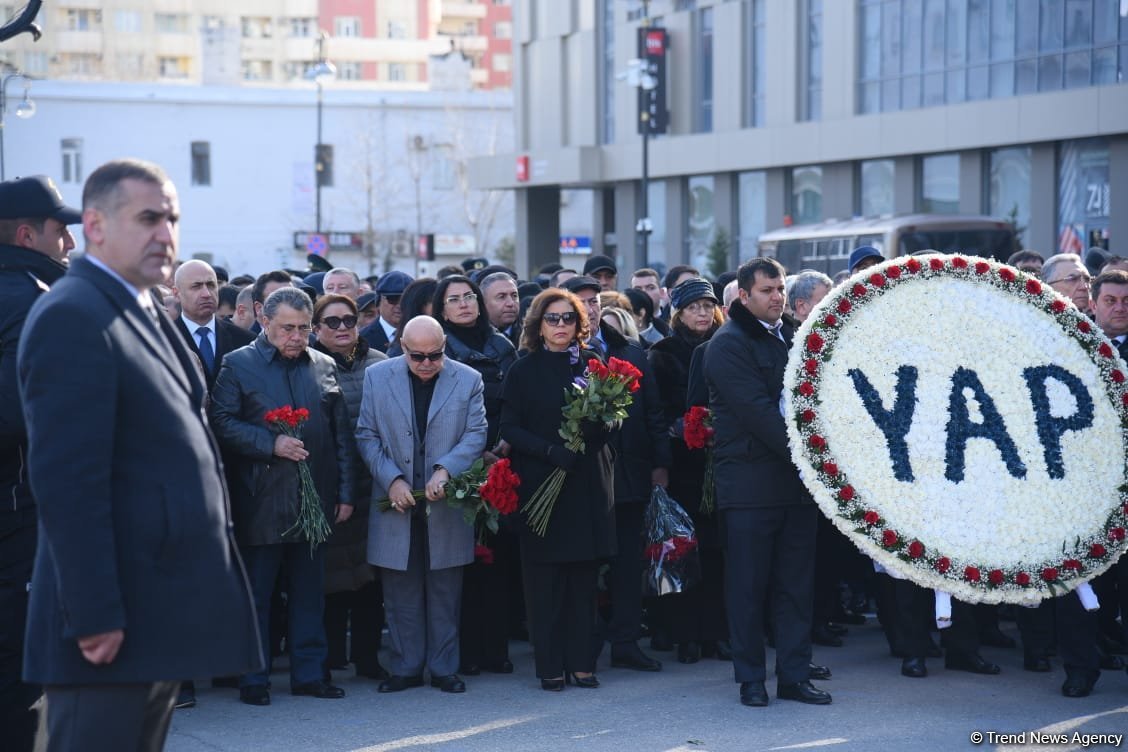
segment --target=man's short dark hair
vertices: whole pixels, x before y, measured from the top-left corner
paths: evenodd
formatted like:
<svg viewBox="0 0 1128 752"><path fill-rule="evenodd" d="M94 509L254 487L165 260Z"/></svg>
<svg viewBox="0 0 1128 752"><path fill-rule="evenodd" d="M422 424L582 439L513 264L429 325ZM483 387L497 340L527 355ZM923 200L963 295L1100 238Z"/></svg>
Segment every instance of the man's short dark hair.
<svg viewBox="0 0 1128 752"><path fill-rule="evenodd" d="M255 277L247 274L241 274L230 280L229 283L234 286L241 288L251 285L255 282Z"/></svg>
<svg viewBox="0 0 1128 752"><path fill-rule="evenodd" d="M646 267L635 270L632 274L630 278L643 277L654 277L660 285L662 281L661 276L655 269Z"/></svg>
<svg viewBox="0 0 1128 752"><path fill-rule="evenodd" d="M284 283L292 286L293 280L290 274L281 270L273 270L262 274L255 280L252 293L252 302L265 303L264 290L269 283Z"/></svg>
<svg viewBox="0 0 1128 752"><path fill-rule="evenodd" d="M1021 250L1011 255L1007 260L1007 264L1015 267L1024 262L1036 262L1042 265L1045 260L1043 256L1037 252L1029 250Z"/></svg>
<svg viewBox="0 0 1128 752"><path fill-rule="evenodd" d="M757 257L747 261L739 267L737 279L739 288L750 292L757 272L768 278L773 279L784 277L786 273L785 269L781 263L772 257Z"/></svg>
<svg viewBox="0 0 1128 752"><path fill-rule="evenodd" d="M700 276L699 270L689 265L681 264L673 266L669 269L663 281L663 286L669 289L674 287L679 277L687 273L693 274L695 276Z"/></svg>
<svg viewBox="0 0 1128 752"><path fill-rule="evenodd" d="M46 218L41 217L39 218L27 218L5 219L0 220L0 244L16 245L16 234L20 226L30 226L38 233L42 234L45 228Z"/></svg>
<svg viewBox="0 0 1128 752"><path fill-rule="evenodd" d="M1098 298L1102 285L1106 284L1128 285L1128 272L1121 270L1115 269L1103 272L1094 279L1091 284L1091 295L1094 301Z"/></svg>
<svg viewBox="0 0 1128 752"><path fill-rule="evenodd" d="M559 277L562 273L570 273L575 275L579 275L574 269L568 268L561 268L552 273L549 282L549 287L555 288L560 286Z"/></svg>
<svg viewBox="0 0 1128 752"><path fill-rule="evenodd" d="M451 264L453 265L447 265L439 269L436 273L436 278L440 280L450 276L460 275L464 275L464 271L460 266Z"/></svg>
<svg viewBox="0 0 1128 752"><path fill-rule="evenodd" d="M113 212L121 207L124 197L120 187L124 180L137 180L162 186L171 180L158 164L134 159L124 159L107 162L92 172L85 182L82 198L83 209L93 207L105 212Z"/></svg>
<svg viewBox="0 0 1128 752"><path fill-rule="evenodd" d="M235 308L237 304L237 300L240 288L230 284L224 284L218 290L217 296L218 306L222 306L227 305Z"/></svg>

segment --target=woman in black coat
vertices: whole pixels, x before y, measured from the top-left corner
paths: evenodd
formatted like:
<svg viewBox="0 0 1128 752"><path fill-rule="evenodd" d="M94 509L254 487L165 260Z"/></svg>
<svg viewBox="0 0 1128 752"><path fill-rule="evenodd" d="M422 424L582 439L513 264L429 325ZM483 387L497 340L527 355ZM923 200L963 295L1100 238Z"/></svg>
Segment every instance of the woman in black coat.
<svg viewBox="0 0 1128 752"><path fill-rule="evenodd" d="M506 528L487 535L485 543L493 552L492 563L477 560L464 569L460 631L460 674L477 675L483 670L497 673L512 673L513 665L508 656L509 618L512 598L510 592L518 564L518 547L515 534ZM502 387L506 373L517 358L513 344L490 324L480 288L466 276L452 275L438 281L432 300L432 314L446 332L445 356L474 368L482 376L488 429L485 459L491 463L497 459Z"/></svg>
<svg viewBox="0 0 1128 752"><path fill-rule="evenodd" d="M710 338L724 320L711 283L699 278L692 278L681 283L672 291L672 335L650 347L649 356L670 433L669 439L672 458L669 474L669 492L692 517L696 530L702 567L702 582L682 593L663 596L658 600L660 617L670 631L670 638L678 644L677 659L683 663L695 663L704 652L725 659L729 657L727 621L723 595L723 559L718 536L716 512L704 514L701 509L706 454L705 450L689 450L682 437L682 419L687 409L690 367L694 350Z"/></svg>
<svg viewBox="0 0 1128 752"><path fill-rule="evenodd" d="M584 422L585 450L579 454L568 449L559 434L566 391L584 371L589 358L598 356L579 347L590 332L584 305L571 293L554 287L539 294L533 301L523 328L522 349L529 353L512 365L504 385L500 435L509 445L513 468L521 479L519 497L522 508L556 467L568 472L543 538L529 528L524 514L518 514L521 543L521 561L537 675L546 691L563 690L566 675L580 687L597 687L590 641L593 624L599 560L615 553L613 502L614 475L607 427Z"/></svg>

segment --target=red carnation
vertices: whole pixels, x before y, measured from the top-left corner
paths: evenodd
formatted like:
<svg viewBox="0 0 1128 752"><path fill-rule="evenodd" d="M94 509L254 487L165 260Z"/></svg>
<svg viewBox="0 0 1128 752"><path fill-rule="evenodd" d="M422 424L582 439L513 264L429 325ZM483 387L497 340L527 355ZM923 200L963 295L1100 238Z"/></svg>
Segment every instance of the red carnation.
<svg viewBox="0 0 1128 752"><path fill-rule="evenodd" d="M951 261L953 267L960 269L966 269L968 265L967 261L964 257L960 256L955 256Z"/></svg>
<svg viewBox="0 0 1128 752"><path fill-rule="evenodd" d="M810 352L817 353L821 351L825 342L821 336L816 332L813 332L807 336L806 344L807 348Z"/></svg>
<svg viewBox="0 0 1128 752"><path fill-rule="evenodd" d="M949 571L951 563L948 557L940 557L935 563L935 569L941 574L945 574Z"/></svg>
<svg viewBox="0 0 1128 752"><path fill-rule="evenodd" d="M915 540L910 543L907 551L910 558L914 559L918 559L923 556L925 549L924 545L919 540Z"/></svg>
<svg viewBox="0 0 1128 752"><path fill-rule="evenodd" d="M902 273L901 267L895 265L886 269L885 273L888 278L895 280L899 279Z"/></svg>
<svg viewBox="0 0 1128 752"><path fill-rule="evenodd" d="M938 271L943 269L944 264L942 259L933 257L929 261L929 265L931 270Z"/></svg>
<svg viewBox="0 0 1128 752"><path fill-rule="evenodd" d="M494 555L492 549L484 545L476 544L474 547L474 559L485 565L492 565L494 562Z"/></svg>
<svg viewBox="0 0 1128 752"><path fill-rule="evenodd" d="M981 578L980 571L977 567L969 566L964 569L964 578L971 582L979 582Z"/></svg>
<svg viewBox="0 0 1128 752"><path fill-rule="evenodd" d="M862 298L866 293L866 288L862 283L857 283L852 287L851 292L852 296L856 298Z"/></svg>
<svg viewBox="0 0 1128 752"><path fill-rule="evenodd" d="M990 271L990 266L987 262L980 261L975 264L974 268L976 273L980 275L983 275Z"/></svg>
<svg viewBox="0 0 1128 752"><path fill-rule="evenodd" d="M837 318L832 314L828 314L823 321L824 325L828 327L833 327L837 325Z"/></svg>
<svg viewBox="0 0 1128 752"><path fill-rule="evenodd" d="M904 265L906 269L911 273L916 273L920 271L922 267L918 260L914 258L911 258L906 261Z"/></svg>
<svg viewBox="0 0 1128 752"><path fill-rule="evenodd" d="M1117 542L1125 540L1126 535L1126 531L1124 527L1115 527L1109 530L1108 537L1110 541Z"/></svg>
<svg viewBox="0 0 1128 752"><path fill-rule="evenodd" d="M899 538L895 531L887 529L888 530L883 531L882 538L882 545L887 548L895 546L898 542Z"/></svg>
<svg viewBox="0 0 1128 752"><path fill-rule="evenodd" d="M1077 328L1082 332L1087 334L1091 333L1092 329L1091 325L1086 321L1082 320L1077 323Z"/></svg>
<svg viewBox="0 0 1128 752"><path fill-rule="evenodd" d="M1111 379L1116 383L1124 383L1125 379L1124 373L1119 370L1114 370L1110 374Z"/></svg>
<svg viewBox="0 0 1128 752"><path fill-rule="evenodd" d="M864 513L863 518L864 522L868 525L873 525L877 524L881 520L879 515L876 511L870 510Z"/></svg>
<svg viewBox="0 0 1128 752"><path fill-rule="evenodd" d="M1128 393L1124 393L1126 394L1122 394L1122 403L1126 406L1128 406Z"/></svg>
<svg viewBox="0 0 1128 752"><path fill-rule="evenodd" d="M1015 583L1021 586L1025 586L1029 585L1030 581L1030 575L1025 572L1020 572L1015 575Z"/></svg>
<svg viewBox="0 0 1128 752"><path fill-rule="evenodd" d="M869 276L869 283L875 287L883 287L885 284L885 277L879 273L875 273Z"/></svg>
<svg viewBox="0 0 1128 752"><path fill-rule="evenodd" d="M802 421L808 423L813 421L816 416L815 411L807 409L802 412L801 417Z"/></svg>
<svg viewBox="0 0 1128 752"><path fill-rule="evenodd" d="M832 477L837 476L839 470L836 464L829 461L823 462L822 468L823 472Z"/></svg>
<svg viewBox="0 0 1128 752"><path fill-rule="evenodd" d="M814 394L814 388L810 381L802 381L798 388L799 393L804 396L809 397Z"/></svg>
<svg viewBox="0 0 1128 752"><path fill-rule="evenodd" d="M848 299L844 298L839 300L837 305L837 309L840 314L846 314L852 309L852 305Z"/></svg>
<svg viewBox="0 0 1128 752"><path fill-rule="evenodd" d="M1107 554L1107 550L1101 543L1095 543L1090 546L1089 555L1090 558L1103 558Z"/></svg>
<svg viewBox="0 0 1128 752"><path fill-rule="evenodd" d="M1038 281L1033 279L1028 279L1025 284L1025 288L1027 292L1033 295L1037 295L1041 293L1042 287Z"/></svg>
<svg viewBox="0 0 1128 752"><path fill-rule="evenodd" d="M809 437L808 442L811 447L817 450L821 450L826 447L826 442L824 438L817 434L814 434Z"/></svg>
<svg viewBox="0 0 1128 752"><path fill-rule="evenodd" d="M1057 568L1052 567L1043 568L1041 575L1042 579L1047 582L1055 582L1058 578L1058 572Z"/></svg>
<svg viewBox="0 0 1128 752"><path fill-rule="evenodd" d="M1083 567L1082 563L1076 559L1071 558L1063 561L1061 569L1073 571L1081 571Z"/></svg>
<svg viewBox="0 0 1128 752"><path fill-rule="evenodd" d="M816 375L819 365L818 361L813 359L809 359L804 362L804 369L808 375Z"/></svg>
<svg viewBox="0 0 1128 752"><path fill-rule="evenodd" d="M855 491L851 485L846 485L839 490L838 495L840 500L845 501L851 501L855 495Z"/></svg>
<svg viewBox="0 0 1128 752"><path fill-rule="evenodd" d="M998 569L993 569L988 574L988 579L989 583L996 586L1002 584L1005 579L1004 573Z"/></svg>
<svg viewBox="0 0 1128 752"><path fill-rule="evenodd" d="M1009 282L1014 282L1016 278L1015 273L1010 268L1004 267L999 270L999 275L1004 281Z"/></svg>
<svg viewBox="0 0 1128 752"><path fill-rule="evenodd" d="M1110 358L1113 356L1113 352L1110 346L1106 343L1101 343L1098 348L1098 351L1100 355L1106 358Z"/></svg>
<svg viewBox="0 0 1128 752"><path fill-rule="evenodd" d="M479 496L501 514L510 514L516 511L518 506L518 500L517 489L520 485L520 478L512 469L509 458L502 458L489 467L486 479L479 488Z"/></svg>
<svg viewBox="0 0 1128 752"><path fill-rule="evenodd" d="M1055 313L1059 314L1063 313L1066 309L1066 304L1063 300L1055 299L1051 304L1051 310Z"/></svg>

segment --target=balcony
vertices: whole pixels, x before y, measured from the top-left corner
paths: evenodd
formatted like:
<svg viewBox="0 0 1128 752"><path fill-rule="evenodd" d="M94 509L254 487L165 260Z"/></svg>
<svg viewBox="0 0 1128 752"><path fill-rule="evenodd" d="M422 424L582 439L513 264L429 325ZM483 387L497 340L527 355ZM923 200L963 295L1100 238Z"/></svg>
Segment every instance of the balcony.
<svg viewBox="0 0 1128 752"><path fill-rule="evenodd" d="M484 19L487 14L487 8L485 4L469 2L463 2L445 1L441 3L441 17L443 21L458 19Z"/></svg>
<svg viewBox="0 0 1128 752"><path fill-rule="evenodd" d="M101 31L63 31L54 33L55 53L101 53L103 49L103 35Z"/></svg>
<svg viewBox="0 0 1128 752"><path fill-rule="evenodd" d="M423 40L401 39L343 38L334 38L329 45L327 55L329 59L338 62L365 62L374 61L415 62L424 63L430 55L443 53L449 49L449 45L443 39ZM286 40L286 59L292 60L313 59L313 50L308 40ZM305 42L298 45L292 42Z"/></svg>

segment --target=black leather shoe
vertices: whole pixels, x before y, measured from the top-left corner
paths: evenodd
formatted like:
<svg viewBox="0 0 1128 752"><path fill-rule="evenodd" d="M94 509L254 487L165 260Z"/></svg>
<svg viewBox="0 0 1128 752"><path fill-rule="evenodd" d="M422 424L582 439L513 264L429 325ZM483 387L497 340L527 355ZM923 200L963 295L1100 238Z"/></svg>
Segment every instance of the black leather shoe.
<svg viewBox="0 0 1128 752"><path fill-rule="evenodd" d="M438 677L432 676L430 682L431 686L439 688L442 692L449 693L462 693L466 691L466 686L462 679L455 673L450 675L442 676Z"/></svg>
<svg viewBox="0 0 1128 752"><path fill-rule="evenodd" d="M945 657L945 668L949 670L957 670L986 675L994 675L1001 673L1001 668L997 665L986 660L977 653L966 655L950 653Z"/></svg>
<svg viewBox="0 0 1128 752"><path fill-rule="evenodd" d="M1024 656L1023 666L1024 670L1032 672L1048 672L1053 670L1049 659L1043 656Z"/></svg>
<svg viewBox="0 0 1128 752"><path fill-rule="evenodd" d="M827 667L811 663L809 666L809 679L818 680L822 681L831 679L831 670Z"/></svg>
<svg viewBox="0 0 1128 752"><path fill-rule="evenodd" d="M828 631L840 637L845 636L849 633L848 627L839 624L828 622L825 626Z"/></svg>
<svg viewBox="0 0 1128 752"><path fill-rule="evenodd" d="M341 688L332 685L324 681L314 681L291 687L291 694L297 696L309 696L321 699L342 699L345 695L345 691Z"/></svg>
<svg viewBox="0 0 1128 752"><path fill-rule="evenodd" d="M993 629L980 634L979 641L981 645L1000 648L1012 648L1016 647L1016 643L1014 639L1003 633L998 629Z"/></svg>
<svg viewBox="0 0 1128 752"><path fill-rule="evenodd" d="M566 675L565 681L580 688L597 688L601 685L598 679L594 674L585 677L581 677L572 672Z"/></svg>
<svg viewBox="0 0 1128 752"><path fill-rule="evenodd" d="M1125 662L1120 656L1107 653L1098 649L1099 657L1099 665L1102 670L1114 670L1118 671L1125 668Z"/></svg>
<svg viewBox="0 0 1128 752"><path fill-rule="evenodd" d="M808 680L792 684L781 684L777 686L777 698L798 701L806 704L823 705L831 704L832 699L830 694L813 686Z"/></svg>
<svg viewBox="0 0 1128 752"><path fill-rule="evenodd" d="M763 682L742 682L740 685L740 702L744 705L754 707L761 707L769 705L769 697Z"/></svg>
<svg viewBox="0 0 1128 752"><path fill-rule="evenodd" d="M1101 650L1106 653L1124 655L1128 655L1128 645L1122 640L1103 634L1098 636L1098 645Z"/></svg>
<svg viewBox="0 0 1128 752"><path fill-rule="evenodd" d="M265 706L271 704L269 689L266 685L251 685L240 688L240 701L246 704L256 706Z"/></svg>
<svg viewBox="0 0 1128 752"><path fill-rule="evenodd" d="M391 677L389 673L378 661L370 664L357 664L356 675L360 677L379 680L385 680Z"/></svg>
<svg viewBox="0 0 1128 752"><path fill-rule="evenodd" d="M906 658L902 661L901 670L901 675L912 678L923 678L927 676L927 670L924 658Z"/></svg>
<svg viewBox="0 0 1128 752"><path fill-rule="evenodd" d="M541 686L542 690L556 692L563 691L565 684L565 680L562 678L558 679L541 679Z"/></svg>
<svg viewBox="0 0 1128 752"><path fill-rule="evenodd" d="M1096 678L1091 679L1083 674L1076 673L1067 676L1066 680L1063 684L1061 690L1063 696L1073 698L1080 698L1090 695L1096 682Z"/></svg>
<svg viewBox="0 0 1128 752"><path fill-rule="evenodd" d="M843 642L841 638L832 632L824 625L820 625L813 628L811 632L811 642L817 645L832 647L839 647L843 646Z"/></svg>
<svg viewBox="0 0 1128 752"><path fill-rule="evenodd" d="M626 668L648 672L661 672L662 666L661 662L645 654L634 642L612 646L611 657L611 666L617 668Z"/></svg>
<svg viewBox="0 0 1128 752"><path fill-rule="evenodd" d="M195 693L193 681L187 681L181 683L177 698L174 705L174 709L185 709L195 707L197 703Z"/></svg>
<svg viewBox="0 0 1128 752"><path fill-rule="evenodd" d="M863 613L855 611L844 611L832 615L832 620L837 623L846 624L857 626L861 626L867 624L867 618Z"/></svg>
<svg viewBox="0 0 1128 752"><path fill-rule="evenodd" d="M679 643L677 649L677 661L684 664L693 664L699 661L701 656L701 649L699 643L692 641Z"/></svg>
<svg viewBox="0 0 1128 752"><path fill-rule="evenodd" d="M471 676L477 676L481 674L482 670L481 666L477 664L462 664L459 668L459 673Z"/></svg>
<svg viewBox="0 0 1128 752"><path fill-rule="evenodd" d="M407 676L394 675L379 684L378 691L381 693L390 693L403 691L410 688L423 687L423 675Z"/></svg>
<svg viewBox="0 0 1128 752"><path fill-rule="evenodd" d="M504 659L500 662L492 664L485 664L482 668L487 672L499 674L512 674L514 671L514 664L508 659Z"/></svg>

